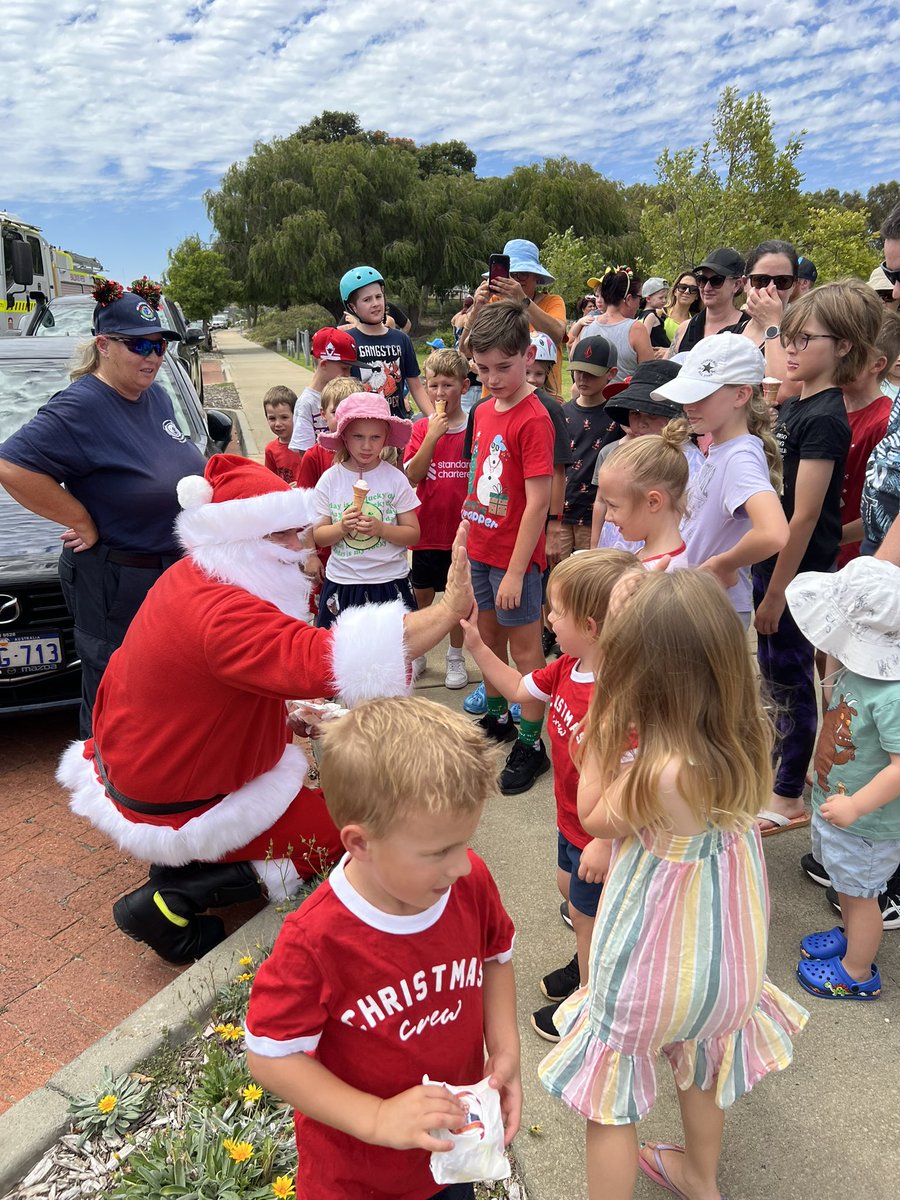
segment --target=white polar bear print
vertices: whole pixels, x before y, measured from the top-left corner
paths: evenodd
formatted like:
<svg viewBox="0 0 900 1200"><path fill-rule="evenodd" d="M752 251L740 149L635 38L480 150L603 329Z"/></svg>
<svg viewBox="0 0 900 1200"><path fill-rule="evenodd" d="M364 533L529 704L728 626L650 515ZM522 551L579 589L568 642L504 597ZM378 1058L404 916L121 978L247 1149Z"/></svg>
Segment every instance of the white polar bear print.
<svg viewBox="0 0 900 1200"><path fill-rule="evenodd" d="M502 439L498 434L491 443L489 453L482 468L482 474L476 484L476 495L479 503L486 508L490 507L492 497L502 495L502 487L500 483L500 478L503 468L501 453L507 449Z"/></svg>

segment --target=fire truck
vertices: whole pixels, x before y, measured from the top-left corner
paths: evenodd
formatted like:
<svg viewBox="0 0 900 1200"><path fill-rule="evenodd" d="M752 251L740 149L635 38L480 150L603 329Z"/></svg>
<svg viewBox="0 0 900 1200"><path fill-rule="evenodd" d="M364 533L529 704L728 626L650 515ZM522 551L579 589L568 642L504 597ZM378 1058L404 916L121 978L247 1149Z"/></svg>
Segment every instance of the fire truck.
<svg viewBox="0 0 900 1200"><path fill-rule="evenodd" d="M102 273L102 267L98 260L51 246L41 232L41 228L0 209L0 243L2 250L0 257L0 335L16 332L40 299L51 299L57 296L91 292L94 277Z"/></svg>

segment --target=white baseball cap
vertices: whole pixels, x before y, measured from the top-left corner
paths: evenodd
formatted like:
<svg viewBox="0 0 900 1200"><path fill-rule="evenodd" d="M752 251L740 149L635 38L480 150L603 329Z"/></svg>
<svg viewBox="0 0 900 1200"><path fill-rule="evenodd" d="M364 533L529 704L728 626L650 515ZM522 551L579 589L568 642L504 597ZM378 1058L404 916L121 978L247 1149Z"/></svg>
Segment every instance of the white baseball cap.
<svg viewBox="0 0 900 1200"><path fill-rule="evenodd" d="M766 374L764 356L755 344L744 336L727 332L701 339L685 356L678 376L654 391L651 397L683 405L696 403L725 385L759 385Z"/></svg>

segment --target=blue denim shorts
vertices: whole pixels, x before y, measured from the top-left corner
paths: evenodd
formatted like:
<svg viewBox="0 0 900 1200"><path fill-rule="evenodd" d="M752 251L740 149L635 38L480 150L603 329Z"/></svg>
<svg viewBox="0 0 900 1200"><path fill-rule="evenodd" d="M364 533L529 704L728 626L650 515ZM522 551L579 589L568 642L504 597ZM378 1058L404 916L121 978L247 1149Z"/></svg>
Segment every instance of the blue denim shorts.
<svg viewBox="0 0 900 1200"><path fill-rule="evenodd" d="M579 878L578 871L582 852L558 830L558 867L570 875L569 894L569 902L580 913L592 918L596 916L601 896L602 884L589 883Z"/></svg>
<svg viewBox="0 0 900 1200"><path fill-rule="evenodd" d="M831 825L822 818L818 810L813 810L811 826L812 850L814 856L826 869L836 891L850 897L875 898L886 890L887 882L896 871L900 860L900 839L873 841L840 827Z"/></svg>
<svg viewBox="0 0 900 1200"><path fill-rule="evenodd" d="M518 608L505 610L496 608L497 591L505 575L505 570L472 560L471 571L474 594L479 611L494 610L498 624L507 627L528 625L540 620L542 600L542 573L537 565L533 564L523 578L520 602Z"/></svg>

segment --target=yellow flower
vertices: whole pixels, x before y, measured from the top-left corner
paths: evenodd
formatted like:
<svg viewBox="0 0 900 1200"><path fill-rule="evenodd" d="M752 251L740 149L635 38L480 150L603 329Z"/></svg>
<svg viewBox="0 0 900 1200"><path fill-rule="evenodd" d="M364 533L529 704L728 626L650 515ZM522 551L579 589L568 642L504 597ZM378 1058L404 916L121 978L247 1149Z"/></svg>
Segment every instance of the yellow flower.
<svg viewBox="0 0 900 1200"><path fill-rule="evenodd" d="M252 973L248 973L244 972L236 978L236 982L246 982L252 980L253 976Z"/></svg>
<svg viewBox="0 0 900 1200"><path fill-rule="evenodd" d="M260 1100L263 1095L263 1089L255 1083L251 1083L242 1089L242 1096L246 1104L251 1104Z"/></svg>
<svg viewBox="0 0 900 1200"><path fill-rule="evenodd" d="M107 1114L113 1111L117 1104L117 1097L111 1094L107 1094L98 1101L97 1106L98 1110L103 1114Z"/></svg>
<svg viewBox="0 0 900 1200"><path fill-rule="evenodd" d="M239 959L239 965L244 967L253 965L253 960L252 956L244 956Z"/></svg>
<svg viewBox="0 0 900 1200"><path fill-rule="evenodd" d="M233 1023L229 1022L215 1026L214 1032L218 1033L225 1041L234 1041L240 1039L244 1034L244 1030L239 1026L235 1026Z"/></svg>
<svg viewBox="0 0 900 1200"><path fill-rule="evenodd" d="M239 1163L245 1162L251 1158L254 1152L253 1145L249 1142L236 1142L232 1139L228 1138L223 1140L223 1146L234 1161Z"/></svg>
<svg viewBox="0 0 900 1200"><path fill-rule="evenodd" d="M280 1200L287 1200L294 1195L293 1176L278 1176L271 1186L274 1194Z"/></svg>

